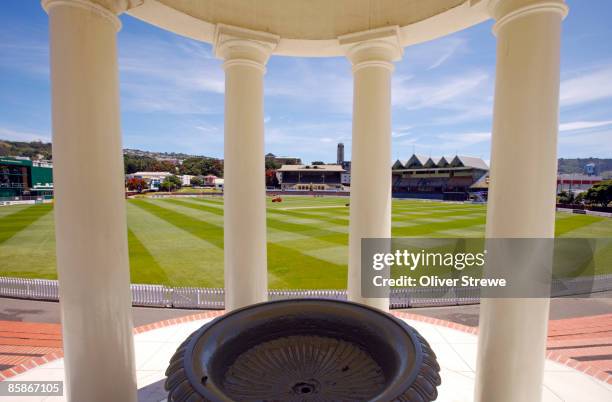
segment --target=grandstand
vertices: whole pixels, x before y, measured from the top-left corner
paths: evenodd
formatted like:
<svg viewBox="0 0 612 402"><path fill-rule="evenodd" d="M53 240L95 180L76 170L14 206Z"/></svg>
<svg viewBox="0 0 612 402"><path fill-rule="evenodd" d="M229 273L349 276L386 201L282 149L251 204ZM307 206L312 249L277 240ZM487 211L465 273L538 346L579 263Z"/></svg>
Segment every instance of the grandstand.
<svg viewBox="0 0 612 402"><path fill-rule="evenodd" d="M339 165L283 165L277 172L277 176L282 190L307 191L338 191L343 189L342 180L342 174L347 172Z"/></svg>
<svg viewBox="0 0 612 402"><path fill-rule="evenodd" d="M488 173L489 166L480 158L465 156L456 156L452 158L441 157L435 158L414 154L407 160L397 160L392 167L392 191L394 197L403 198L418 198L452 200L467 200L474 189L474 185L484 180Z"/></svg>
<svg viewBox="0 0 612 402"><path fill-rule="evenodd" d="M25 197L29 196L50 198L53 193L53 184L52 165L50 161L33 161L28 158L22 157L0 157L0 198L6 198Z"/></svg>

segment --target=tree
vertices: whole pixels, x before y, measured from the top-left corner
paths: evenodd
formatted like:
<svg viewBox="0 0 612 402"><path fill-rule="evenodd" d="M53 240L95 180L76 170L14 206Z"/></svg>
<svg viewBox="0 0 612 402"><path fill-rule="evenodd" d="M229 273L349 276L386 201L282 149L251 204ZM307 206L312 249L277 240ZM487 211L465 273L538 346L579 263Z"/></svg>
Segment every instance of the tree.
<svg viewBox="0 0 612 402"><path fill-rule="evenodd" d="M267 169L265 173L265 179L266 187L277 187L279 183L276 174L276 170L272 169Z"/></svg>
<svg viewBox="0 0 612 402"><path fill-rule="evenodd" d="M165 160L161 160L161 161L156 160L154 165L153 164L151 168L152 171L163 172L177 173L178 168L176 164L170 161Z"/></svg>
<svg viewBox="0 0 612 402"><path fill-rule="evenodd" d="M585 199L586 193L587 192L581 192L575 196L574 201L575 204L583 204Z"/></svg>
<svg viewBox="0 0 612 402"><path fill-rule="evenodd" d="M174 175L170 175L165 178L162 182L159 187L160 191L171 192L181 187L182 185L181 179Z"/></svg>
<svg viewBox="0 0 612 402"><path fill-rule="evenodd" d="M128 190L132 191L136 191L139 192L139 193L148 188L147 182L144 179L135 177L127 180L127 186Z"/></svg>
<svg viewBox="0 0 612 402"><path fill-rule="evenodd" d="M184 160L179 169L181 174L188 175L200 176L202 173L202 162L204 158L200 158L192 157L193 158L188 158Z"/></svg>
<svg viewBox="0 0 612 402"><path fill-rule="evenodd" d="M211 174L219 177L223 177L223 164L220 160L211 158L197 157L194 157L185 159L179 169L180 173L187 175L201 176Z"/></svg>
<svg viewBox="0 0 612 402"><path fill-rule="evenodd" d="M38 159L40 155L44 159L52 159L51 148L51 144L38 141L27 142L17 141L0 140L0 156L24 156L33 159Z"/></svg>
<svg viewBox="0 0 612 402"><path fill-rule="evenodd" d="M588 189L585 196L585 200L591 204L598 204L605 207L612 201L612 180L606 180L608 181L603 181L595 185Z"/></svg>
<svg viewBox="0 0 612 402"><path fill-rule="evenodd" d="M267 159L265 162L265 169L268 170L275 170L280 168L281 166L280 164L275 161L271 159Z"/></svg>
<svg viewBox="0 0 612 402"><path fill-rule="evenodd" d="M570 192L563 191L558 194L557 199L558 203L563 204L572 204L574 201L574 193Z"/></svg>
<svg viewBox="0 0 612 402"><path fill-rule="evenodd" d="M204 184L204 180L199 176L195 176L191 178L190 181L191 186L196 187L202 187Z"/></svg>
<svg viewBox="0 0 612 402"><path fill-rule="evenodd" d="M129 154L124 154L124 169L126 174L132 174L137 172L148 171L157 171L153 168L157 166L157 162L154 158L146 156L135 155Z"/></svg>

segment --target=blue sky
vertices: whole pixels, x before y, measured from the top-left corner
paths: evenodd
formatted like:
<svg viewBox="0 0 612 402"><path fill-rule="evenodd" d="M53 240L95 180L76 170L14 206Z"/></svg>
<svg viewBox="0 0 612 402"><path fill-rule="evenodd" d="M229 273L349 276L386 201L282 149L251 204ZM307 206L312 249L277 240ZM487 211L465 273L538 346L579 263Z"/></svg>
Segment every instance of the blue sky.
<svg viewBox="0 0 612 402"><path fill-rule="evenodd" d="M223 74L220 64L211 54L211 46L168 33L124 14L123 28L119 34L121 104L124 147L156 151L173 151L223 157ZM461 154L489 158L495 63L495 39L491 32L492 22L488 21L445 38L406 48L403 60L397 63L393 81L393 159L407 159L412 152L435 156ZM319 160L334 161L336 143L342 141L350 157L352 82L349 62L344 58L309 59L274 56L269 63L265 83L266 152L302 157L306 161ZM612 157L612 27L609 23L612 0L569 0L570 14L563 24L559 157ZM37 0L3 0L0 16L0 139L19 140L50 140L50 104L48 58L48 20Z"/></svg>

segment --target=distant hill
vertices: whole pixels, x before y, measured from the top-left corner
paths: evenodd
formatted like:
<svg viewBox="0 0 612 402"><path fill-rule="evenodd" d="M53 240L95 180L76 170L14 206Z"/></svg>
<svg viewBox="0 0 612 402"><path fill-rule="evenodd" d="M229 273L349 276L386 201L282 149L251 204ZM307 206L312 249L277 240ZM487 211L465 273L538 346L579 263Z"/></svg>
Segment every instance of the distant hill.
<svg viewBox="0 0 612 402"><path fill-rule="evenodd" d="M0 140L0 156L21 156L28 157L32 159L51 159L51 143L44 143L39 141L27 142Z"/></svg>
<svg viewBox="0 0 612 402"><path fill-rule="evenodd" d="M153 158L159 160L171 160L169 159L183 160L191 158L197 158L218 159L202 155L197 155L181 153L169 152L162 152L146 151L135 149L131 149L127 148L123 150L124 155L130 155L148 157Z"/></svg>
<svg viewBox="0 0 612 402"><path fill-rule="evenodd" d="M612 171L612 158L573 158L569 159L563 158L558 159L558 173L584 173L584 168L586 164L591 163L595 164L595 171L600 175L606 172Z"/></svg>
<svg viewBox="0 0 612 402"><path fill-rule="evenodd" d="M35 159L52 159L52 152L51 143L46 143L38 141L29 142L11 141L0 139L0 156L23 156ZM131 149L127 148L123 150L123 155L129 155L152 158L158 160L168 160L175 159L180 161L191 158L195 158L218 159L201 155L195 155L182 153L145 151L136 149Z"/></svg>
<svg viewBox="0 0 612 402"><path fill-rule="evenodd" d="M146 151L135 149L124 149L124 154L126 161L126 171L130 173L136 169L141 170L146 168L154 161L170 161L175 160L182 161L194 158L201 158L214 161L218 159L200 155L192 155L183 153ZM44 143L39 141L27 142L0 140L0 156L25 156L34 159L51 159L52 153L50 143ZM598 174L606 176L612 171L612 158L560 158L558 161L558 169L559 173L583 173L585 164L594 163Z"/></svg>
<svg viewBox="0 0 612 402"><path fill-rule="evenodd" d="M223 177L223 163L220 159L204 156L170 152L162 152L144 151L136 149L123 149L125 173L134 173L138 171L161 171L174 172L182 174L199 175L212 174ZM31 142L22 142L16 141L0 140L0 156L17 156L28 157L34 160L39 159L44 159L48 160L52 159L52 152L51 143L44 143L39 141Z"/></svg>

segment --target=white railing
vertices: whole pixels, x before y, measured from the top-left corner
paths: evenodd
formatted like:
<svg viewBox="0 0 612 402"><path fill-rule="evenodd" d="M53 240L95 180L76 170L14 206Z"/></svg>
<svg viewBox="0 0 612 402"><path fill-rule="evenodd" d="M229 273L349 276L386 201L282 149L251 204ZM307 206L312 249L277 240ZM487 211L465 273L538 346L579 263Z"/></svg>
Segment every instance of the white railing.
<svg viewBox="0 0 612 402"><path fill-rule="evenodd" d="M36 279L30 279L3 277L0 277L0 296L4 296L20 298L24 298L40 300L59 300L58 288L58 284L56 280Z"/></svg>
<svg viewBox="0 0 612 402"><path fill-rule="evenodd" d="M132 301L133 305L144 306L172 307L172 304L167 295L171 293L171 289L161 285L137 284L131 284Z"/></svg>
<svg viewBox="0 0 612 402"><path fill-rule="evenodd" d="M321 289L319 290L269 290L269 300L277 300L297 298L322 298L340 300L347 300L347 294L345 290Z"/></svg>
<svg viewBox="0 0 612 402"><path fill-rule="evenodd" d="M133 305L138 306L167 307L201 309L224 309L224 288L169 287L161 285L139 284L131 284ZM480 302L480 290L477 288L429 289L392 289L390 295L390 308L401 308L476 304ZM58 282L54 280L0 277L0 297L8 297L39 300L59 301ZM612 275L600 275L595 277L576 278L562 281L554 280L552 286L554 297L587 294L612 290ZM300 290L269 290L269 300L276 300L298 298L322 298L340 300L347 300L346 290L321 289L312 290L302 289Z"/></svg>

